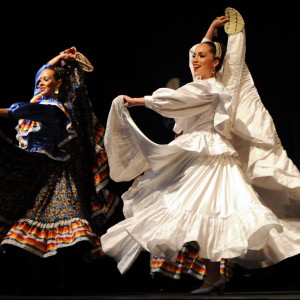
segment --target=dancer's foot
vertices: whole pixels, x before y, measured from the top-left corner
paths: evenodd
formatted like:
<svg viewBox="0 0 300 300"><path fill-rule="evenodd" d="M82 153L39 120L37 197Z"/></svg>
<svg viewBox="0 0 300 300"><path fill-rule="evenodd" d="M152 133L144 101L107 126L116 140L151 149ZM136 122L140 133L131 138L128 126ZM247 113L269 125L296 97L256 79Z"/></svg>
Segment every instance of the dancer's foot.
<svg viewBox="0 0 300 300"><path fill-rule="evenodd" d="M226 282L225 279L221 278L219 278L219 279L213 282L212 282L205 280L202 285L201 288L191 291L190 294L197 295L207 295L215 292L219 294L220 295L224 294Z"/></svg>

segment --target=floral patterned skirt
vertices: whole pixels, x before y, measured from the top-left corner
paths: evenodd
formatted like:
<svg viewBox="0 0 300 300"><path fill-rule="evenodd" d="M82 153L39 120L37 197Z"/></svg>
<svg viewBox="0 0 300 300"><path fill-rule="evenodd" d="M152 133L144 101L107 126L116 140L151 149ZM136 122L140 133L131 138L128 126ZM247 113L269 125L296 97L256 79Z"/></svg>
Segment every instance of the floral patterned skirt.
<svg viewBox="0 0 300 300"><path fill-rule="evenodd" d="M89 258L94 258L103 255L100 240L100 236L103 231L103 225L114 209L118 202L118 197L104 187L97 192L93 187L93 181L80 159L63 162L52 160L43 154L27 152L19 148L0 131L0 234L1 246L5 249L8 245L17 246L41 257L48 257L56 254L58 249L74 245L80 242L87 242L90 246Z"/></svg>

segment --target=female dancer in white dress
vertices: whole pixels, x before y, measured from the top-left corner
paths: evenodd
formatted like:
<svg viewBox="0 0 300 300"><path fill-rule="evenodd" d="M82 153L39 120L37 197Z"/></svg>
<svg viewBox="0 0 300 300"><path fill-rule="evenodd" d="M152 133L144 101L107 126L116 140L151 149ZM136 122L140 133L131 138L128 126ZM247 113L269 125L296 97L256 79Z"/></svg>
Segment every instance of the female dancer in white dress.
<svg viewBox="0 0 300 300"><path fill-rule="evenodd" d="M200 288L190 293L196 294L223 293L228 273L220 271L220 262L225 261L229 267L237 263L247 268L256 268L268 266L300 253L300 172L288 157L279 140L272 118L263 106L245 62L245 29L241 28L237 33L228 36L227 51L223 67L219 73L225 53L220 43L205 40L191 48L190 59L193 81L177 89L160 88L150 96L135 98L121 95L113 100L106 127L105 144L108 155L111 178L117 182L135 179L128 191L123 194L125 220L114 225L101 238L103 251L117 261L120 272L125 274L142 250L171 264L176 264L180 250L188 246L197 251L193 261L185 260L180 266L187 274L195 275L193 265L202 263L206 271L202 275L206 279ZM149 140L139 129L131 117L128 108L134 106L145 106L166 117L174 118L176 138L168 144L160 145ZM215 27L223 25L229 20L223 16L216 20Z"/></svg>

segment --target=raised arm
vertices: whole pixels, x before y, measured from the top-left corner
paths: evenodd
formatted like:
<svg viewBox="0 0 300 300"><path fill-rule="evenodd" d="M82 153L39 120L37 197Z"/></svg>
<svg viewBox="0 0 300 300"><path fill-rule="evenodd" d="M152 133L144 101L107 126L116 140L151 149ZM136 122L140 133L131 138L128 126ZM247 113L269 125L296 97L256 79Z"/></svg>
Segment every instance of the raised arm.
<svg viewBox="0 0 300 300"><path fill-rule="evenodd" d="M212 41L214 36L215 30L219 27L224 26L229 20L229 18L225 16L220 16L213 20L206 33L205 38L211 41Z"/></svg>
<svg viewBox="0 0 300 300"><path fill-rule="evenodd" d="M53 65L55 65L63 60L73 60L75 59L75 55L72 53L61 53L59 54L50 60L49 59L48 64Z"/></svg>

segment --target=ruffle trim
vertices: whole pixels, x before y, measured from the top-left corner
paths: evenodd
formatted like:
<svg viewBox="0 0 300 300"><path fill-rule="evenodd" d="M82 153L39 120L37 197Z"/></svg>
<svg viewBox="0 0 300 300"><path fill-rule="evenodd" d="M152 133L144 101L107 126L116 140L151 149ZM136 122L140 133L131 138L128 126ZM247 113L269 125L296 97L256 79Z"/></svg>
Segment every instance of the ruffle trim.
<svg viewBox="0 0 300 300"><path fill-rule="evenodd" d="M194 241L200 246L199 256L207 258L213 261L219 261L223 258L229 259L237 257L246 253L248 249L255 250L262 249L268 242L268 237L271 230L275 229L280 233L283 229L281 224L276 218L268 209L264 209L260 206L253 205L225 219L210 217L206 215L196 214L186 211L182 212L178 211L172 211L162 208L159 213L157 210L153 216L148 214L142 218L138 213L136 218L132 218L130 222L131 226L127 224L126 231L131 235L130 239L133 238L145 249L155 256L164 258L168 261L176 261L179 249L186 243ZM143 232L143 228L148 228L147 236L152 238L145 239L139 234ZM152 233L150 228L154 229Z"/></svg>
<svg viewBox="0 0 300 300"><path fill-rule="evenodd" d="M65 114L67 116L68 120L66 124L66 130L68 134L65 138L58 143L58 147L61 152L61 156L55 156L51 153L43 149L31 149L31 152L37 152L42 153L55 160L64 161L68 160L70 157L69 153L64 155L65 151L62 147L72 139L77 136L77 134L73 127L68 113L60 102L56 100L42 100L32 101L31 99L31 103L39 103L42 105L53 105L57 107L62 110ZM41 125L39 122L21 119L18 124L15 128L17 132L16 138L19 143L19 148L26 149L28 145L28 135L32 132L36 132L41 129Z"/></svg>
<svg viewBox="0 0 300 300"><path fill-rule="evenodd" d="M203 280L207 275L206 268L204 262L198 255L198 251L195 249L191 249L190 245L185 245L181 250L178 255L175 263L169 263L163 259L158 257L152 257L150 265L151 270L151 274L153 277L156 273L160 273L166 276L175 279L181 279L184 274L190 275L194 277L199 280ZM228 281L232 276L232 269L226 265L226 260L222 259L220 262L220 275Z"/></svg>
<svg viewBox="0 0 300 300"><path fill-rule="evenodd" d="M74 245L79 242L86 241L91 244L91 252L89 255L93 258L104 255L101 245L100 238L95 234L93 232L91 227L87 221L77 218L75 218L70 220L53 223L42 223L27 219L21 219L11 228L2 242L2 245L9 244L19 247L43 258L52 256L57 254L58 249Z"/></svg>

